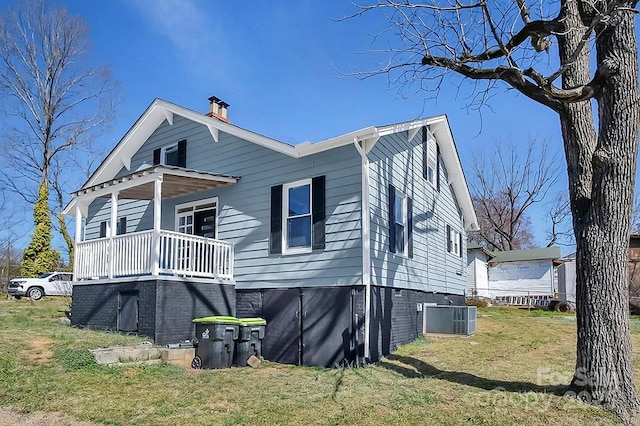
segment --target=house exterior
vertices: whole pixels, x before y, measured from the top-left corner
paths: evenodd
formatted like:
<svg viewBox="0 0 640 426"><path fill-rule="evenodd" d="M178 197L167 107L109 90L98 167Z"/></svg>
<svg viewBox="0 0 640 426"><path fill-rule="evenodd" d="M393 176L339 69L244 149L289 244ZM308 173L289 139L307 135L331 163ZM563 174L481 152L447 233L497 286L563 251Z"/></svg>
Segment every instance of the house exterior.
<svg viewBox="0 0 640 426"><path fill-rule="evenodd" d="M556 267L563 263L560 259L560 248L556 247L541 248L521 250L500 251L492 252L493 256L488 263L489 267L488 271L489 293L491 299L512 304L533 304L544 305L555 296L558 290Z"/></svg>
<svg viewBox="0 0 640 426"><path fill-rule="evenodd" d="M212 96L210 113L202 114L156 98L73 198L64 211L76 217L76 245L72 323L80 326L140 333L162 344L194 338L192 318L213 315L260 316L268 320L262 356L275 362L328 366L376 361L417 336L422 319L417 305L426 302L465 304L466 231L477 228L476 218L446 116L367 128L317 143L287 144L232 125L227 117L227 104Z"/></svg>
<svg viewBox="0 0 640 426"><path fill-rule="evenodd" d="M489 288L488 265L489 260L493 258L493 254L477 244L468 242L467 247L467 290L466 294L467 298L491 298L491 294Z"/></svg>

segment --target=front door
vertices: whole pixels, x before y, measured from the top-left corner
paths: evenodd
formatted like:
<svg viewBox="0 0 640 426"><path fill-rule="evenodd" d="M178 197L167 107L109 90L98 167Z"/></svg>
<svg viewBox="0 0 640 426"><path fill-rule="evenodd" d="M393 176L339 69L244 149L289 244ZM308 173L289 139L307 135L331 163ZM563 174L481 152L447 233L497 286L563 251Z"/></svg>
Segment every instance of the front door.
<svg viewBox="0 0 640 426"><path fill-rule="evenodd" d="M195 211L193 220L194 224L193 234L209 238L215 238L216 232L216 228L215 224L216 218L216 208L207 210Z"/></svg>
<svg viewBox="0 0 640 426"><path fill-rule="evenodd" d="M211 238L216 238L217 202L217 198L203 200L182 204L176 206L176 221L175 228L177 232ZM178 269L187 270L191 268L194 254L191 246L188 242L180 241L177 248L178 252Z"/></svg>

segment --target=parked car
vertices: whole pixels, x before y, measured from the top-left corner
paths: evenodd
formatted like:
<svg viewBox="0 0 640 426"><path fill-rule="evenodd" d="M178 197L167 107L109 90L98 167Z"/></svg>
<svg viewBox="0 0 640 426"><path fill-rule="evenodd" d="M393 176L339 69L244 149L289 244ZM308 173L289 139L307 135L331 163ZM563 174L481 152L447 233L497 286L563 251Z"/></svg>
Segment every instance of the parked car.
<svg viewBox="0 0 640 426"><path fill-rule="evenodd" d="M68 272L52 272L41 275L37 278L15 278L10 280L8 290L8 294L18 299L24 296L31 298L33 300L39 300L46 296L71 296L72 292L72 288L73 274Z"/></svg>

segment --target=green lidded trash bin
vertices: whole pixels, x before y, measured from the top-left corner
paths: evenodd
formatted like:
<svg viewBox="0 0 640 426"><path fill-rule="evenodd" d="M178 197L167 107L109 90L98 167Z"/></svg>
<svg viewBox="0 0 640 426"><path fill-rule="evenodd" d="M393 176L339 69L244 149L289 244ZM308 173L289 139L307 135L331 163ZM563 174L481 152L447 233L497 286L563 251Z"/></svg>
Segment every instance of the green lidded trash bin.
<svg viewBox="0 0 640 426"><path fill-rule="evenodd" d="M196 356L192 362L192 368L216 369L225 368L230 368L234 357L235 341L238 337L239 326L240 322L237 318L226 316L211 316L209 317L197 318L193 320L196 328L196 338L198 342L196 350Z"/></svg>
<svg viewBox="0 0 640 426"><path fill-rule="evenodd" d="M248 359L253 355L259 358L262 356L262 340L264 337L265 332L266 320L259 318L241 318L240 320L238 337L236 341L236 353L235 364L239 366L247 366Z"/></svg>

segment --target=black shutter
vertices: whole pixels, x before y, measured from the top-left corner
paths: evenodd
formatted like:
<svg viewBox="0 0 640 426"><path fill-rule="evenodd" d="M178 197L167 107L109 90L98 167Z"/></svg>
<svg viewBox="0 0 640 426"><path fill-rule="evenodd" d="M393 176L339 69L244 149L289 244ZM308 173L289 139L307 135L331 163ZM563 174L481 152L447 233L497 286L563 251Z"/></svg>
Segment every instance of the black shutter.
<svg viewBox="0 0 640 426"><path fill-rule="evenodd" d="M460 251L459 252L459 256L462 257L463 250L462 243L462 233L461 231L458 235L459 239L459 247Z"/></svg>
<svg viewBox="0 0 640 426"><path fill-rule="evenodd" d="M127 228L127 221L126 217L121 217L118 224L119 228L117 234L119 235L126 234Z"/></svg>
<svg viewBox="0 0 640 426"><path fill-rule="evenodd" d="M177 166L180 167L186 168L187 145L187 140L182 140L178 142L178 151Z"/></svg>
<svg viewBox="0 0 640 426"><path fill-rule="evenodd" d="M161 148L158 148L153 151L153 165L157 165L161 163Z"/></svg>
<svg viewBox="0 0 640 426"><path fill-rule="evenodd" d="M441 157L439 145L436 142L436 186L438 193L440 190L440 165Z"/></svg>
<svg viewBox="0 0 640 426"><path fill-rule="evenodd" d="M396 252L396 238L395 215L395 187L390 183L388 187L389 193L389 203L388 207L389 213L389 250L392 254Z"/></svg>
<svg viewBox="0 0 640 426"><path fill-rule="evenodd" d="M452 247L451 246L451 239L450 237L451 233L451 229L450 225L447 225L446 228L446 232L447 250L449 252L451 252Z"/></svg>
<svg viewBox="0 0 640 426"><path fill-rule="evenodd" d="M407 197L407 216L408 238L407 242L408 246L408 257L413 259L413 224L412 203L412 199L409 197Z"/></svg>
<svg viewBox="0 0 640 426"><path fill-rule="evenodd" d="M428 134L426 126L425 125L422 129L422 133L423 163L423 176L425 180L428 180L428 172L427 174L428 166L428 144L427 142L428 138Z"/></svg>
<svg viewBox="0 0 640 426"><path fill-rule="evenodd" d="M325 249L325 176L319 176L312 179L312 249Z"/></svg>
<svg viewBox="0 0 640 426"><path fill-rule="evenodd" d="M271 187L271 209L270 232L270 237L269 252L272 254L282 253L282 195L283 185L280 185Z"/></svg>
<svg viewBox="0 0 640 426"><path fill-rule="evenodd" d="M100 224L100 230L99 237L101 238L106 237L107 231L107 223L106 221L102 221Z"/></svg>

